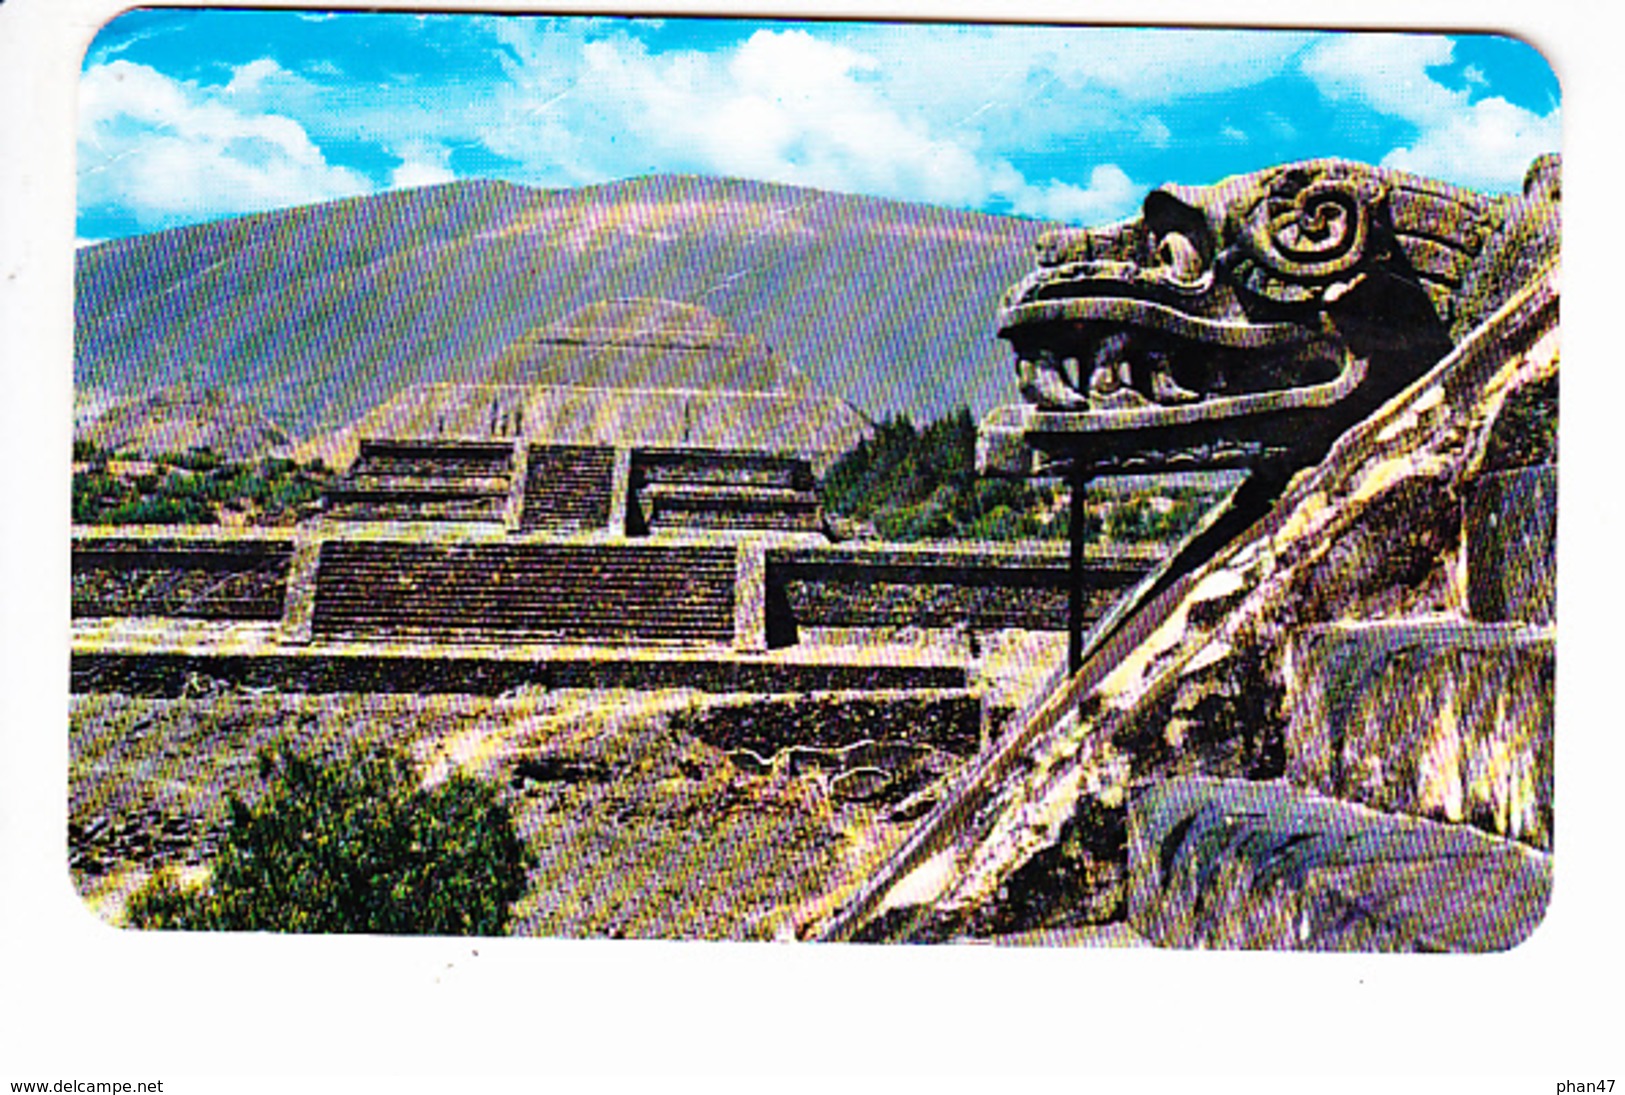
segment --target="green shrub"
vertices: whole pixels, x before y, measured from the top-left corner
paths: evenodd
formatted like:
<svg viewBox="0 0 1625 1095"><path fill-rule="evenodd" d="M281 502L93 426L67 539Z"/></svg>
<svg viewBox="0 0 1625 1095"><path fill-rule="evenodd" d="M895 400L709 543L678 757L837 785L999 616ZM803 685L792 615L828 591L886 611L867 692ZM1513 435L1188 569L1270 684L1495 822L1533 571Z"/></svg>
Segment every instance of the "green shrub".
<svg viewBox="0 0 1625 1095"><path fill-rule="evenodd" d="M314 507L323 494L323 485L330 474L319 461L303 467L285 458L267 458L254 463L236 463L223 460L205 449L155 458L160 471L146 472L126 478L108 474L103 463L73 476L73 517L75 522L110 524L203 524L218 521L222 507L259 509L258 520L268 524L293 518Z"/></svg>
<svg viewBox="0 0 1625 1095"><path fill-rule="evenodd" d="M131 898L130 919L136 927L205 930L263 930L287 932L483 935L500 933L525 884L526 856L512 826L510 812L493 787L458 775L429 790L421 789L409 762L397 753L378 753L326 763L287 752L259 755L260 773L268 789L251 808L235 797L229 802L230 822L206 887L185 891L161 877Z"/></svg>
<svg viewBox="0 0 1625 1095"><path fill-rule="evenodd" d="M182 452L167 453L157 459L170 466L198 472L207 471L220 466L224 462L222 457L206 447L199 449L193 449Z"/></svg>
<svg viewBox="0 0 1625 1095"><path fill-rule="evenodd" d="M211 507L198 499L159 496L136 498L120 502L97 515L97 519L106 524L145 524L152 525L205 524L213 521L214 515Z"/></svg>
<svg viewBox="0 0 1625 1095"><path fill-rule="evenodd" d="M1053 500L1053 491L1025 482L979 478L975 469L976 424L967 407L919 428L905 414L879 422L873 435L839 458L825 474L821 488L824 506L832 513L873 523L878 533L888 540L983 539L1006 540L1052 535L1041 515Z"/></svg>

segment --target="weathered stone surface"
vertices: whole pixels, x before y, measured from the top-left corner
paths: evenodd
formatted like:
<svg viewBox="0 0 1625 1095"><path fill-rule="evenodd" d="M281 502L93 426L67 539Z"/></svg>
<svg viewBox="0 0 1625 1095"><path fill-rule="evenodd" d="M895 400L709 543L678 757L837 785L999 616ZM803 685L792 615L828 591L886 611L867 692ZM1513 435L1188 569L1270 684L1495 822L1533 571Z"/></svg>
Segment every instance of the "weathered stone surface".
<svg viewBox="0 0 1625 1095"><path fill-rule="evenodd" d="M523 646L471 648L465 655L430 646L382 643L368 647L318 645L296 651L271 645L244 647L227 637L210 643L195 635L128 638L114 626L77 637L70 661L70 688L73 693L120 693L151 696L180 696L216 687L310 693L499 694L516 689L687 689L718 693L787 693L929 689L956 690L967 686L966 669L961 665L909 664L871 658L860 661L789 661L690 650L628 653ZM976 705L976 697L967 695L963 702Z"/></svg>
<svg viewBox="0 0 1625 1095"><path fill-rule="evenodd" d="M1398 171L1334 159L1301 161L1238 176L1208 187L1165 186L1151 192L1136 220L1096 228L1059 230L1040 238L1035 269L1006 292L996 323L1016 356L1017 385L1027 405L996 407L979 429L978 465L986 474L1021 475L1086 466L1093 475L1278 464L1288 472L1320 459L1333 439L1417 378L1558 258L1560 161L1552 155L1535 161L1521 198L1484 195Z"/></svg>
<svg viewBox="0 0 1625 1095"><path fill-rule="evenodd" d="M276 620L282 615L293 547L288 538L178 534L163 528L158 535L81 533L74 538L72 558L72 616L77 617L162 617L226 620Z"/></svg>
<svg viewBox="0 0 1625 1095"><path fill-rule="evenodd" d="M1067 561L1063 545L913 545L813 546L769 550L768 579L793 627L938 627L1064 629L1067 621ZM1099 617L1151 568L1157 554L1135 549L1098 549L1087 552L1084 562L1085 620Z"/></svg>
<svg viewBox="0 0 1625 1095"><path fill-rule="evenodd" d="M1549 630L1435 619L1431 621L1309 627L1292 639L1288 671L1291 700L1286 738L1287 777L1296 783L1380 809L1463 823L1550 850L1552 838L1552 760L1554 641Z"/></svg>
<svg viewBox="0 0 1625 1095"><path fill-rule="evenodd" d="M1339 436L1319 464L1292 478L1268 513L1133 613L1085 665L991 749L870 879L808 933L831 938L854 934L870 918L888 917L910 936L915 926L971 917L996 921L1019 873L1060 845L1074 817L1121 808L1130 790L1187 773L1266 780L1285 773L1286 695L1285 652L1289 638L1306 626L1464 612L1461 497L1481 465L1488 437L1509 397L1558 375L1560 272L1548 263L1541 274L1405 390ZM1094 871L1062 904L1098 909L1111 908L1108 873Z"/></svg>
<svg viewBox="0 0 1625 1095"><path fill-rule="evenodd" d="M764 760L794 747L806 754L864 743L894 743L927 744L961 755L975 753L981 739L981 706L976 694L956 689L864 694L836 692L734 698L708 703L674 716L674 726L724 751L748 750ZM866 754L846 758L839 767L875 766L879 759Z"/></svg>
<svg viewBox="0 0 1625 1095"><path fill-rule="evenodd" d="M1382 813L1299 790L1287 784L1193 778L1156 784L1135 796L1129 810L1130 926L1162 946L1321 950L1500 951L1522 943L1544 916L1551 888L1551 858L1515 843L1496 840L1472 829Z"/></svg>
<svg viewBox="0 0 1625 1095"><path fill-rule="evenodd" d="M1523 621L1548 624L1555 620L1556 592L1557 470L1552 464L1481 477L1468 488L1465 506L1465 538L1468 607L1473 618L1486 621Z"/></svg>
<svg viewBox="0 0 1625 1095"><path fill-rule="evenodd" d="M1315 405L1317 394L1345 376L1354 357L1367 358L1373 374L1425 366L1448 349L1453 293L1506 216L1508 202L1398 171L1323 158L1282 165L1205 187L1162 186L1146 198L1143 217L1117 226L1052 232L1039 240L1037 268L1007 293L997 321L1018 359L1018 385L1028 401L1049 410L1141 415L1131 426L1181 424L1250 412L1259 400ZM1407 285L1417 323L1384 332L1388 353L1372 355L1365 332L1315 322L1323 314L1380 312L1395 318L1399 284ZM1418 353L1393 353L1404 342Z"/></svg>

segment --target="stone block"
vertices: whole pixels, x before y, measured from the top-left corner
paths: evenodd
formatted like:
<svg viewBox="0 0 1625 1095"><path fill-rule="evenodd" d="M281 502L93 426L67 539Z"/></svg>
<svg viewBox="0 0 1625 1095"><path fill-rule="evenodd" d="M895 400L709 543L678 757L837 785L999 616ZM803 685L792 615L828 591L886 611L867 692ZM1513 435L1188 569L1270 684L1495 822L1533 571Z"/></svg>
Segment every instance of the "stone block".
<svg viewBox="0 0 1625 1095"><path fill-rule="evenodd" d="M735 650L757 652L768 649L766 551L761 545L745 544L740 547L736 555L733 643Z"/></svg>
<svg viewBox="0 0 1625 1095"><path fill-rule="evenodd" d="M1039 455L1026 441L1027 419L1032 409L1024 405L1005 405L997 407L979 424L977 437L976 468L980 475L1023 478L1033 475L1038 467Z"/></svg>
<svg viewBox="0 0 1625 1095"><path fill-rule="evenodd" d="M1290 642L1285 776L1294 783L1379 809L1474 825L1486 831L1550 850L1552 840L1554 645L1550 630L1511 625L1437 621L1333 625L1302 629Z"/></svg>
<svg viewBox="0 0 1625 1095"><path fill-rule="evenodd" d="M1544 465L1484 476L1473 482L1466 495L1464 519L1468 605L1470 614L1477 620L1552 623L1555 617L1556 590L1557 466Z"/></svg>
<svg viewBox="0 0 1625 1095"><path fill-rule="evenodd" d="M295 543L291 560L284 609L278 635L279 641L289 644L306 644L312 640L312 625L320 552L320 538L306 535L299 538Z"/></svg>
<svg viewBox="0 0 1625 1095"><path fill-rule="evenodd" d="M1129 924L1158 945L1176 947L1311 950L1487 952L1511 949L1527 937L1544 916L1551 888L1551 859L1546 854L1463 827L1381 812L1300 790L1284 782L1183 778L1153 785L1135 796L1129 806Z"/></svg>

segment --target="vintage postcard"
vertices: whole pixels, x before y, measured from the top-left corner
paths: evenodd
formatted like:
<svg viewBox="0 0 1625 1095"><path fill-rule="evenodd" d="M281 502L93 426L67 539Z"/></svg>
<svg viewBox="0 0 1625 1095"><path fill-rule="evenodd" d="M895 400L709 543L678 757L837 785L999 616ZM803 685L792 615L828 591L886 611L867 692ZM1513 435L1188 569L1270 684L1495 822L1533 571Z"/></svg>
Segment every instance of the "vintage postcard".
<svg viewBox="0 0 1625 1095"><path fill-rule="evenodd" d="M484 936L972 943L1137 948L1491 952L1517 947L1543 920L1552 882L1561 108L1557 77L1535 48L1501 35L918 22L142 7L97 32L78 74L68 865L80 896L102 921L128 929Z"/></svg>

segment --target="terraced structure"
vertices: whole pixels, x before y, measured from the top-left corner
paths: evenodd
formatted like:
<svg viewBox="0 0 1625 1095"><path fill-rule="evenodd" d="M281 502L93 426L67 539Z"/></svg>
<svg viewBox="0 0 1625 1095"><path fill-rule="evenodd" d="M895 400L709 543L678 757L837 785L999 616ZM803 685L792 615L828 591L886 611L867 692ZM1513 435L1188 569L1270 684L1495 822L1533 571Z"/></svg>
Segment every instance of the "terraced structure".
<svg viewBox="0 0 1625 1095"><path fill-rule="evenodd" d="M343 539L322 544L311 625L315 637L474 639L505 639L643 642L666 640L727 643L733 638L735 559L732 549L693 546L565 544L533 541L519 543L427 544Z"/></svg>
<svg viewBox="0 0 1625 1095"><path fill-rule="evenodd" d="M502 521L514 478L512 444L467 441L374 439L363 442L358 457L344 477L329 489L327 514L333 519L359 521Z"/></svg>
<svg viewBox="0 0 1625 1095"><path fill-rule="evenodd" d="M104 617L163 617L207 620L276 621L284 614L292 547L289 539L124 535L87 535L76 541L72 559L72 615L77 618Z"/></svg>
<svg viewBox="0 0 1625 1095"><path fill-rule="evenodd" d="M1172 550L1137 554L1064 546L830 544L817 503L817 474L869 426L850 406L817 395L762 347L689 304L615 297L531 329L477 382L419 385L306 445L346 471L322 517L255 547L212 548L232 537L78 533L74 691L141 728L151 703L264 707L254 718L309 720L311 696L427 693L431 713L487 696L500 724L431 731L426 766L482 765L535 800L527 817L547 853L521 917L527 929L675 935L724 921L733 935L916 941L1099 930L1167 946L1493 951L1518 944L1544 916L1552 871L1556 380L1559 363L1558 164L1537 162L1522 197L1488 198L1381 169L1316 160L1199 188L1154 191L1139 223L1049 237L998 313L1025 399L984 419L980 463L988 473L1064 475L1079 493L1090 476L1240 468L1248 478ZM729 893L693 883L716 839L745 890L782 871L797 881L745 915L722 917ZM108 585L124 550L133 576L173 566L174 580ZM579 701L595 715L581 731L545 712ZM772 831L790 842L770 855L751 833Z"/></svg>

